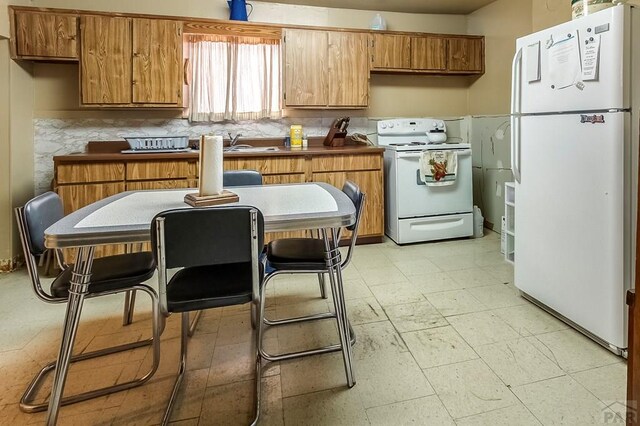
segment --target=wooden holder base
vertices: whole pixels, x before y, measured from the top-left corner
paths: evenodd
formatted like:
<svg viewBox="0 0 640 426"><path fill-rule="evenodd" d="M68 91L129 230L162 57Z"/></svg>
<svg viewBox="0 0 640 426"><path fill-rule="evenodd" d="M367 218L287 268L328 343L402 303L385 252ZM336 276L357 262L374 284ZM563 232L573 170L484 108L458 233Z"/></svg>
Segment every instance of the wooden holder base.
<svg viewBox="0 0 640 426"><path fill-rule="evenodd" d="M342 132L335 128L331 128L329 132L325 138L323 144L327 146L333 147L344 146L345 141L347 134L346 130Z"/></svg>
<svg viewBox="0 0 640 426"><path fill-rule="evenodd" d="M196 193L192 193L188 194L184 197L184 202L194 207L202 207L218 205L232 203L239 201L239 196L232 192L225 190L221 194L217 195L205 196L200 196Z"/></svg>

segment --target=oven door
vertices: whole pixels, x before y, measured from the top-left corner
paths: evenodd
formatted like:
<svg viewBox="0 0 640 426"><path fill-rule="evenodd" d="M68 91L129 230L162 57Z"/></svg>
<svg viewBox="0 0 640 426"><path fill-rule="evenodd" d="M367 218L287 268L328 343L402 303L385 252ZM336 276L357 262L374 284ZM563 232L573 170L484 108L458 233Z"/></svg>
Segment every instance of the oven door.
<svg viewBox="0 0 640 426"><path fill-rule="evenodd" d="M397 193L398 215L400 219L407 218L471 212L473 207L472 173L471 150L467 149L454 150L458 153L458 169L455 183L448 186L428 186L421 182L419 174L420 170L419 161L423 151L397 152Z"/></svg>

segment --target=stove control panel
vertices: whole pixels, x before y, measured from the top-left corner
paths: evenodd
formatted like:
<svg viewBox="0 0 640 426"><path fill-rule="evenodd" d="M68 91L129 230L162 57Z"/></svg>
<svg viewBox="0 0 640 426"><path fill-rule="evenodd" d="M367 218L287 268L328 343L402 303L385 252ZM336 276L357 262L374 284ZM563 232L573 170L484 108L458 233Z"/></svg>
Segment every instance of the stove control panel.
<svg viewBox="0 0 640 426"><path fill-rule="evenodd" d="M444 121L442 120L427 118L412 119L408 118L399 118L397 119L382 120L377 123L377 129L378 135L387 136L399 136L422 135L429 133L439 133L446 132L446 126Z"/></svg>

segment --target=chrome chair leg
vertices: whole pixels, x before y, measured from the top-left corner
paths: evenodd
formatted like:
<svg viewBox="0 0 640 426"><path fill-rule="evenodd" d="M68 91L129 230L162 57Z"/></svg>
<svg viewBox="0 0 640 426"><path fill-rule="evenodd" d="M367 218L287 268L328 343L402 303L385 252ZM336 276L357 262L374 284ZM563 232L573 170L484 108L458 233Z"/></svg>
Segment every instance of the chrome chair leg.
<svg viewBox="0 0 640 426"><path fill-rule="evenodd" d="M44 273L48 276L51 272L52 263L53 251L49 249L48 248L43 255L45 259Z"/></svg>
<svg viewBox="0 0 640 426"><path fill-rule="evenodd" d="M319 285L321 297L323 299L327 299L328 297L327 292L327 288L324 275L323 273L319 273L318 276Z"/></svg>
<svg viewBox="0 0 640 426"><path fill-rule="evenodd" d="M68 371L72 350L76 335L83 303L90 280L93 257L94 247L79 247L77 257L70 283L69 294L69 298L67 306L60 348L55 371L50 400L48 406L48 413L46 423L49 426L55 426L57 419Z"/></svg>
<svg viewBox="0 0 640 426"><path fill-rule="evenodd" d="M181 315L181 340L180 365L177 377L166 409L162 421L162 425L168 425L175 401L185 374L186 370L187 346L188 336L190 325L188 312L183 312Z"/></svg>
<svg viewBox="0 0 640 426"><path fill-rule="evenodd" d="M254 345L255 369L256 378L255 379L255 387L254 391L255 395L255 413L254 418L250 425L252 426L256 426L259 419L261 406L262 360L259 349L260 348L261 336L260 332L263 325L259 320L258 313L264 311L263 303L265 299L261 296L255 305L252 301L252 317L254 310L256 316L254 332Z"/></svg>
<svg viewBox="0 0 640 426"><path fill-rule="evenodd" d="M153 349L153 363L149 371L142 377L131 381L86 392L61 398L60 405L64 406L135 387L145 383L151 378L158 368L160 357L160 337L163 326L159 312L157 295L152 288L142 285L137 289L146 292L152 300L153 329L151 338L143 340L72 356L69 362L73 363L96 358L142 347L152 345ZM23 412L30 413L40 412L46 410L48 406L48 402L38 403L32 403L47 374L56 368L57 361L53 361L43 367L30 383L20 401L20 408Z"/></svg>
<svg viewBox="0 0 640 426"><path fill-rule="evenodd" d="M123 317L123 326L130 325L133 321L133 315L135 304L136 294L136 290L130 290L125 293L125 297Z"/></svg>
<svg viewBox="0 0 640 426"><path fill-rule="evenodd" d="M188 333L187 332L188 337L192 337L194 334L196 330L198 324L201 318L202 312L203 311L196 311L192 321L191 322L189 326ZM187 318L190 314L191 313L187 312L182 315L187 315Z"/></svg>
<svg viewBox="0 0 640 426"><path fill-rule="evenodd" d="M279 354L269 354L262 346L265 325L270 325L275 326L279 325L333 318L338 319L337 315L330 312L317 314L304 317L289 318L280 320L270 320L266 318L265 313L266 288L271 279L279 274L275 273L265 277L260 291L260 297L259 314L257 323L258 331L258 349L261 357L270 362L286 360L320 354L334 352L343 350L342 344L334 344L315 349ZM355 333L351 327L350 323L348 323L351 339L349 344L353 346L356 342Z"/></svg>

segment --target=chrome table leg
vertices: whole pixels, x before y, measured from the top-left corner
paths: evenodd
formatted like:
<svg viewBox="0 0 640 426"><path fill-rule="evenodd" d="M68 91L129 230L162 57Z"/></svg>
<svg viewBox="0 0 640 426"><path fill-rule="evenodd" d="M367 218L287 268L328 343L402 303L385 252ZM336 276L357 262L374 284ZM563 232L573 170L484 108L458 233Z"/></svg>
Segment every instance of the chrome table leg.
<svg viewBox="0 0 640 426"><path fill-rule="evenodd" d="M349 335L347 331L346 313L342 312L345 305L340 299L341 293L338 288L338 281L340 265L340 253L338 249L338 240L329 239L328 230L323 230L323 237L325 245L325 257L335 308L339 334L348 386L352 388L355 384L352 367L351 358L351 349ZM336 234L331 230L332 236Z"/></svg>
<svg viewBox="0 0 640 426"><path fill-rule="evenodd" d="M69 295L62 337L49 404L48 415L46 423L49 426L53 426L56 424L61 400L63 393L71 356L80 318L83 303L85 296L88 291L88 287L90 280L93 257L94 247L79 247L70 283Z"/></svg>
<svg viewBox="0 0 640 426"><path fill-rule="evenodd" d="M341 307L340 311L343 316L344 331L346 340L348 342L352 342L351 329L348 317L348 312L346 306L342 276L341 259L341 253L339 250L339 230L334 228L332 231L332 240L334 243L334 249L336 253L335 261L336 263L334 270L336 279L336 292L338 293L336 298L339 302ZM350 372L352 380L352 384L349 384L349 388L355 385L355 375L353 369L353 353L351 343L347 345L347 355Z"/></svg>

